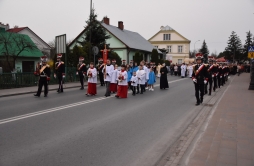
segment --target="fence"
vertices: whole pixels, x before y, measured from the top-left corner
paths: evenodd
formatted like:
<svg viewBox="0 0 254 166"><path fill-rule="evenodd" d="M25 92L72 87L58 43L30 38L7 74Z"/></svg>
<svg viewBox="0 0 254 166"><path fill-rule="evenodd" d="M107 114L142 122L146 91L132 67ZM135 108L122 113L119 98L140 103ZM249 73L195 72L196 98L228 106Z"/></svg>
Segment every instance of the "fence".
<svg viewBox="0 0 254 166"><path fill-rule="evenodd" d="M2 73L4 74L0 74L0 89L16 88L33 86L37 86L38 80L40 78L33 75L35 74L31 73ZM75 82L79 81L79 76L76 75L76 68L67 68L66 78L63 80L66 82ZM52 70L51 74L51 78L49 84L58 84L57 79L54 78L54 74Z"/></svg>

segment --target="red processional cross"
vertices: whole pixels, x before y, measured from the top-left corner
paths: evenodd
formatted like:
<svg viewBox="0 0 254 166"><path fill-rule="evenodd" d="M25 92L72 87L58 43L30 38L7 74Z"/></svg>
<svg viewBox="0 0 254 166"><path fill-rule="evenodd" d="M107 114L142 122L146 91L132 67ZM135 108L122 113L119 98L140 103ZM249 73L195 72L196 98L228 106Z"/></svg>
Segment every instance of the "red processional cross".
<svg viewBox="0 0 254 166"><path fill-rule="evenodd" d="M103 55L103 63L106 64L108 57L108 53L110 50L106 48L106 44L104 50L101 50L101 51Z"/></svg>

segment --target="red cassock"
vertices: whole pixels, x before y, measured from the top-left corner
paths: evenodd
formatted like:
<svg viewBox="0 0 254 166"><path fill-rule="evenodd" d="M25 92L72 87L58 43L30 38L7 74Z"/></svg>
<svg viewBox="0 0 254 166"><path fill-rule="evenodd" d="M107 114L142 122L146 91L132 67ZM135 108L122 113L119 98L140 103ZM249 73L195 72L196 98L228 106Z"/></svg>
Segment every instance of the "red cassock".
<svg viewBox="0 0 254 166"><path fill-rule="evenodd" d="M113 92L117 92L117 83L110 83L110 91Z"/></svg>
<svg viewBox="0 0 254 166"><path fill-rule="evenodd" d="M88 85L87 94L94 95L98 94L97 93L96 83L88 83Z"/></svg>
<svg viewBox="0 0 254 166"><path fill-rule="evenodd" d="M118 85L117 97L118 96L121 98L127 98L128 89L128 85Z"/></svg>

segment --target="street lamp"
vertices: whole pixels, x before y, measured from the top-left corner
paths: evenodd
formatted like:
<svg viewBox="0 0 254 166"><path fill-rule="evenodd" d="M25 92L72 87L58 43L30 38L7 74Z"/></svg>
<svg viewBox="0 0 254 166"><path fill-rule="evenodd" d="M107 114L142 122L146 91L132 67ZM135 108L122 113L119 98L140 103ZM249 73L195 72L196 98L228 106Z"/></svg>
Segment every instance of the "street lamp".
<svg viewBox="0 0 254 166"><path fill-rule="evenodd" d="M194 58L196 63L195 49L195 44L199 41L201 40L197 40L194 44Z"/></svg>

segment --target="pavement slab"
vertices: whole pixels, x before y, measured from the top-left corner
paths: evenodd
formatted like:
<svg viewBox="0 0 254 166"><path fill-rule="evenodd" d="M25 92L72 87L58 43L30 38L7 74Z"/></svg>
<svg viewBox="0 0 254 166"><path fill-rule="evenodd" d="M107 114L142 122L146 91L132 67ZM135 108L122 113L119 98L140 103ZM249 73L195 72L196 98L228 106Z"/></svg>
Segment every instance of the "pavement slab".
<svg viewBox="0 0 254 166"><path fill-rule="evenodd" d="M248 90L250 79L249 74L244 73L239 76L230 77L233 79L224 95L221 100L218 104L212 117L209 122L207 127L202 136L196 144L194 150L190 155L190 159L187 165L190 166L196 166L200 165L205 166L249 166L254 165L254 151L253 147L254 143L254 104L253 99L254 95L254 91Z"/></svg>

